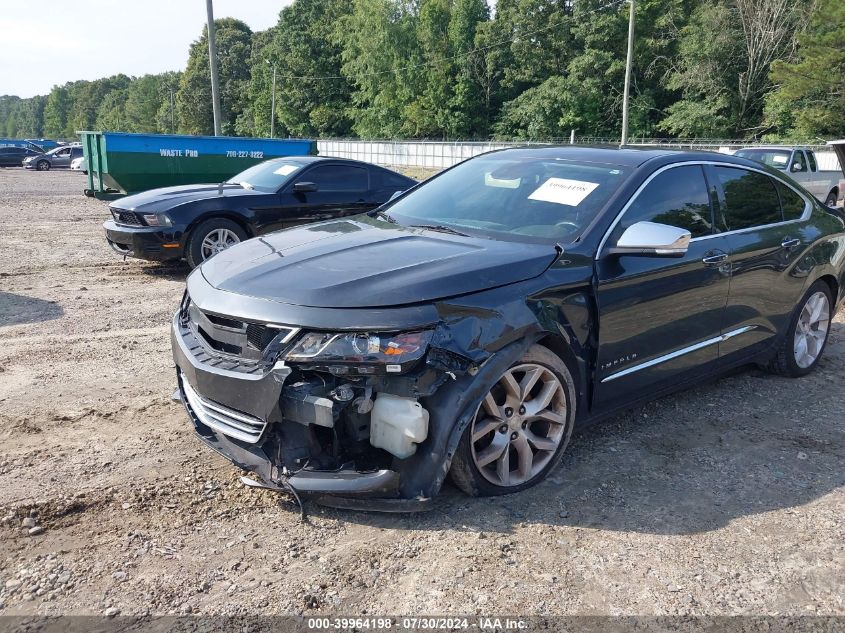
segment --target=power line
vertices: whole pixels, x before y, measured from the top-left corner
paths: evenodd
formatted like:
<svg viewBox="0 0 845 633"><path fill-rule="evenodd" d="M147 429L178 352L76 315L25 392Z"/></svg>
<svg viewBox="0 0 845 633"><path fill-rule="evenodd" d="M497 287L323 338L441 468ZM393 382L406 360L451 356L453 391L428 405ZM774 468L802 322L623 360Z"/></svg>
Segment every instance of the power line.
<svg viewBox="0 0 845 633"><path fill-rule="evenodd" d="M494 48L501 45L515 42L529 36L559 27L558 23L523 33L511 38L502 40L456 55L404 66L387 70L355 75L354 79L385 75L428 66L469 56ZM284 76L283 80L310 81L337 80L349 80L350 78L343 75L335 75L331 76ZM599 7L580 15L584 17L608 9L617 7L627 0L615 0Z"/></svg>

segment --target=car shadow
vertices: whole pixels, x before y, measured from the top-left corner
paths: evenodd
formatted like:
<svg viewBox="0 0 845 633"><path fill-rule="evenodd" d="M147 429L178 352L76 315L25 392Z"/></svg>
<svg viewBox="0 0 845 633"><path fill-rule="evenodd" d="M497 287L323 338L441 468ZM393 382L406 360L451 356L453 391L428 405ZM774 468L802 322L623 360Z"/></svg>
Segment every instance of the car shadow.
<svg viewBox="0 0 845 633"><path fill-rule="evenodd" d="M845 396L838 383L845 365L845 325L836 322L828 352L814 373L801 379L785 379L751 368L655 402L576 432L560 465L540 485L517 494L491 498L468 498L447 483L430 512L413 515L383 515L355 512L333 515L340 519L392 529L462 530L509 534L517 524L541 524L640 533L685 535L717 530L738 518L805 505L845 485L845 415Z"/></svg>
<svg viewBox="0 0 845 633"><path fill-rule="evenodd" d="M0 292L0 327L48 321L61 317L64 313L63 309L57 302L5 292Z"/></svg>

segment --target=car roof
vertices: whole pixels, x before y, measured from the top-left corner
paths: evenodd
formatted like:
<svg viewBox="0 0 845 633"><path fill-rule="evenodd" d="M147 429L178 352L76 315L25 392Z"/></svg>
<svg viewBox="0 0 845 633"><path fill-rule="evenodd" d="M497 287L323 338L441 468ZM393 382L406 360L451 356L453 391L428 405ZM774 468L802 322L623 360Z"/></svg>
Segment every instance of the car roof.
<svg viewBox="0 0 845 633"><path fill-rule="evenodd" d="M615 166L636 168L653 161L663 164L690 161L715 161L759 168L759 163L740 157L713 151L677 149L673 148L644 148L628 147L624 148L573 146L546 146L542 147L528 147L494 150L485 155L504 154L515 157L555 159L590 162Z"/></svg>
<svg viewBox="0 0 845 633"><path fill-rule="evenodd" d="M375 168L393 172L402 175L398 172L394 172L388 168L378 165L352 159L340 158L325 156L303 155L299 156L292 156L270 159L266 162L275 162L273 161L293 163L304 165L313 164L323 162L329 162L337 164L345 164L370 168Z"/></svg>

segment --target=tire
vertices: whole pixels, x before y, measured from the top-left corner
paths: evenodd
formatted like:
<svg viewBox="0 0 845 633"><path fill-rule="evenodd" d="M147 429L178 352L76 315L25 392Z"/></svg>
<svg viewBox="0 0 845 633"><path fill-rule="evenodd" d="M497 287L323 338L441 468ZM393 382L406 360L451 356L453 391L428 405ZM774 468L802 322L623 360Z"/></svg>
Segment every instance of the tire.
<svg viewBox="0 0 845 633"><path fill-rule="evenodd" d="M37 171L49 171L51 167L49 161L45 160L41 160L37 162L36 167Z"/></svg>
<svg viewBox="0 0 845 633"><path fill-rule="evenodd" d="M835 191L831 191L825 200L824 204L829 207L835 207L837 200L837 194Z"/></svg>
<svg viewBox="0 0 845 633"><path fill-rule="evenodd" d="M456 486L470 496L495 496L518 492L539 483L557 466L570 439L575 419L575 389L571 373L561 359L545 347L534 345L493 385L462 436L451 464L450 477ZM541 416L532 416L532 402L537 409ZM544 396L548 396L548 405L542 409ZM501 456L483 463L498 452ZM507 391L505 384L512 384L514 389ZM524 462L520 455L529 455ZM514 380L508 383L507 375Z"/></svg>
<svg viewBox="0 0 845 633"><path fill-rule="evenodd" d="M829 338L834 303L829 286L824 281L817 281L810 288L798 304L791 318L787 331L780 344L776 354L766 367L770 372L787 377L800 377L812 372L821 358ZM826 313L822 304L822 312L817 323L809 326L817 334L809 334L815 342L807 345L808 355L800 354L802 346L797 337L803 335L798 331L806 328L806 310L812 311L815 302L826 303Z"/></svg>
<svg viewBox="0 0 845 633"><path fill-rule="evenodd" d="M223 218L213 218L203 222L192 231L187 241L185 257L190 267L195 268L201 264L216 252L209 252L204 245L206 238L210 238L215 232L227 232L234 238L230 245L243 241L248 237L243 228L233 221Z"/></svg>

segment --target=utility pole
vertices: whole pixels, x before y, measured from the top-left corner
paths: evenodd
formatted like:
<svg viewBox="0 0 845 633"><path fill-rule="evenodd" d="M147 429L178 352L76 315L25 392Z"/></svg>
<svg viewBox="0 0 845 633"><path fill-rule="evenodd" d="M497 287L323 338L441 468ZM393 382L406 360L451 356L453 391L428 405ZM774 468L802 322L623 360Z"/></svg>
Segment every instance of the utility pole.
<svg viewBox="0 0 845 633"><path fill-rule="evenodd" d="M271 123L270 138L275 138L275 110L276 88L276 64L267 59L264 59L268 65L272 65L272 82L271 105Z"/></svg>
<svg viewBox="0 0 845 633"><path fill-rule="evenodd" d="M206 0L207 14L207 24L212 94L214 126L214 135L218 137L221 133L221 126L220 103L217 53L213 12L213 0Z"/></svg>
<svg viewBox="0 0 845 633"><path fill-rule="evenodd" d="M630 6L626 68L625 75L623 101L623 113L622 124L621 147L626 146L628 141L628 117L629 109L630 89L633 55L635 16L635 4L636 0L629 0Z"/></svg>

